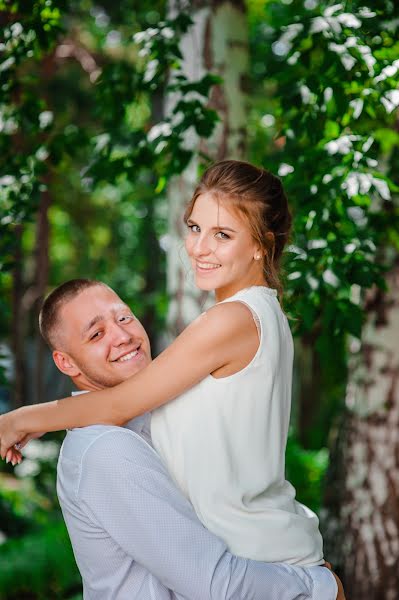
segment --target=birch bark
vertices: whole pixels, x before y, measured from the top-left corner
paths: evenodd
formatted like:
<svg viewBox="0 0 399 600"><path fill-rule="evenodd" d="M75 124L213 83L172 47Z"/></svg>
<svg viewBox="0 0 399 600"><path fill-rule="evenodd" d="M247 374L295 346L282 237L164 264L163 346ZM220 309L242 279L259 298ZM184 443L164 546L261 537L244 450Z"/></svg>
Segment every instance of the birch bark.
<svg viewBox="0 0 399 600"><path fill-rule="evenodd" d="M189 7L194 24L182 40L181 47L183 58L182 68L186 76L191 80L198 80L209 71L223 77L223 84L213 88L209 105L217 111L221 119L211 139L201 142L193 132L189 132L186 139L187 147L204 152L214 160L229 158L241 159L245 152L246 122L246 96L243 84L248 65L248 39L245 6L242 1L231 1L210 0L190 2ZM198 178L198 159L194 158L181 175L173 179L168 190L169 222L169 242L167 264L167 282L169 301L169 336L174 337L201 312L206 302L207 295L196 289L191 277L190 270L183 245L184 227L182 219L185 206L190 198ZM166 114L170 114L179 98L172 95L166 101ZM179 2L169 1L169 13L172 15L182 8Z"/></svg>
<svg viewBox="0 0 399 600"><path fill-rule="evenodd" d="M328 486L326 522L326 558L341 569L348 600L396 600L399 596L399 573L398 569L399 549L399 354L398 350L399 328L399 257L394 266L386 279L390 290L386 293L376 290L370 293L366 305L368 318L360 348L353 356L346 399L346 414L332 457L331 483Z"/></svg>

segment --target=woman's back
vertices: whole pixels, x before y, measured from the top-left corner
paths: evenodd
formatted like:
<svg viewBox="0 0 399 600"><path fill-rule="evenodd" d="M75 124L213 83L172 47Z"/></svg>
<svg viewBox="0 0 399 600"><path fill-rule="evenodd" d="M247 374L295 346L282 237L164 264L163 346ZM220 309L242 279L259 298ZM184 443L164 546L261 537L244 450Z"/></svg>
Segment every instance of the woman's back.
<svg viewBox="0 0 399 600"><path fill-rule="evenodd" d="M295 500L295 490L285 479L285 449L290 415L293 353L293 343L287 320L279 305L275 290L257 285L243 290L224 301L240 301L249 307L259 328L260 340L258 349L253 359L244 369L230 376L217 379L210 375L170 403L154 411L152 419L152 434L154 445L179 486L193 504L198 515L206 527L225 540L233 553L258 560L307 565L322 564L322 543L316 515Z"/></svg>

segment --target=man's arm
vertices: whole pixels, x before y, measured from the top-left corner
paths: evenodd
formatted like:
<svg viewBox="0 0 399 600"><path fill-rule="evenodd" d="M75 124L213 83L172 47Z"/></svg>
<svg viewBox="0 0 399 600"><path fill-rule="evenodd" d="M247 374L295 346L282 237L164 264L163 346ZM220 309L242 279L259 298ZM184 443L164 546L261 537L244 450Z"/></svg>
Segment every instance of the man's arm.
<svg viewBox="0 0 399 600"><path fill-rule="evenodd" d="M100 437L85 454L79 496L81 503L91 518L108 533L127 555L147 569L168 588L190 600L241 600L245 598L255 600L335 600L337 591L335 580L328 570L320 567L309 569L294 568L288 565L268 564L235 557L228 552L224 543L202 526L191 505L177 489L155 451L131 431L112 429ZM314 595L318 584L322 593Z"/></svg>

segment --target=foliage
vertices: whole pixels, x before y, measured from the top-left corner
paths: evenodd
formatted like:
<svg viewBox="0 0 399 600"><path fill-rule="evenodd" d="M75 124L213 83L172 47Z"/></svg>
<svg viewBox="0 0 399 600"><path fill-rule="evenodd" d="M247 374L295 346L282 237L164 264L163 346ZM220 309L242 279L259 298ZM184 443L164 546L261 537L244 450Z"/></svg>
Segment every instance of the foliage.
<svg viewBox="0 0 399 600"><path fill-rule="evenodd" d="M1 272L10 269L13 263L13 253L15 249L15 227L31 217L38 205L41 192L45 189L45 176L48 168L46 162L51 152L51 144L68 147L68 135L61 140L58 136L52 139L51 134L53 127L53 113L48 109L45 97L37 94L38 73L31 70L29 66L44 60L53 50L62 28L61 23L61 16L64 3L47 0L35 1L3 3L1 18L4 23L2 51L0 66L0 87L1 91L0 116L0 257Z"/></svg>
<svg viewBox="0 0 399 600"><path fill-rule="evenodd" d="M48 214L52 233L50 247L51 265L49 287L76 276L97 277L115 287L126 301L131 303L151 334L161 329L166 310L165 285L165 257L159 241L166 232L167 216L163 192L170 178L184 168L193 154L185 140L191 127L202 137L209 135L217 119L217 114L206 106L211 87L219 80L210 74L189 83L181 68L180 37L193 23L186 13L162 20L166 2L141 3L124 11L121 4L65 1L57 4L43 2L13 2L2 15L6 42L0 62L1 83L5 92L2 96L0 127L0 281L3 322L0 331L7 335L11 318L11 292L16 261L22 270L22 293L29 297L30 288L34 288L36 246L41 244L34 221L43 193L48 189L52 202ZM167 93L176 95L177 104L169 116L164 118L163 99ZM26 329L35 331L37 315L31 314ZM16 259L20 236L22 235L22 256ZM168 81L172 69L175 77Z"/></svg>
<svg viewBox="0 0 399 600"><path fill-rule="evenodd" d="M140 168L150 169L159 176L155 192L161 192L170 177L183 171L195 152L186 148L185 135L192 126L200 137L209 137L217 120L216 112L207 107L206 103L211 87L220 81L217 77L207 74L197 81L189 81L181 68L181 54L179 48L179 39L193 23L187 14L179 14L173 19L168 19L153 27L135 34L134 41L139 47L139 59L132 78L132 65L114 65L103 73L97 92L96 104L107 130L94 140L93 161L88 173L97 180L106 176L107 182L114 182L122 174L134 180ZM126 100L134 95L148 103L152 95L159 93L174 93L179 98L170 114L149 128L147 118L133 119L132 109L138 109ZM173 68L173 80L168 83L167 76Z"/></svg>
<svg viewBox="0 0 399 600"><path fill-rule="evenodd" d="M10 332L11 293L18 241L21 231L25 290L34 278L35 216L43 194L48 189L53 200L49 215L52 233L49 288L74 276L95 276L113 285L143 319L152 310L154 331L160 328L166 310L164 253L161 249L167 218L164 193L170 177L182 171L194 154L188 142L192 129L202 138L210 136L218 116L206 105L211 88L220 81L211 74L189 82L183 74L179 38L193 23L186 13L165 19L165 2L111 2L34 0L0 2L3 39L0 49L0 240L1 335ZM298 336L317 346L324 366L335 372L335 396L340 396L347 356L347 336L360 336L365 291L374 285L383 286L383 273L388 264L385 246L399 248L397 210L390 196L399 190L392 165L399 139L394 123L398 100L398 8L393 2L377 0L369 9L357 1L342 4L313 0L265 3L255 0L248 2L251 16L252 78L254 86L249 124L249 148L252 160L280 173L294 209L295 237L287 255L287 305ZM41 464L35 491L27 478L15 489L3 484L0 491L0 507L7 523L6 535L27 535L1 545L0 598L61 597L63 587L72 592L80 582L63 526L52 523L40 533L31 530L42 521L44 511L54 509L53 464ZM293 436L287 448L287 475L298 490L298 499L319 510L322 479L328 461L326 451L304 451ZM170 114L164 115L164 97L176 102ZM141 292L140 306L135 298Z"/></svg>
<svg viewBox="0 0 399 600"><path fill-rule="evenodd" d="M47 525L38 532L27 535L21 538L11 539L1 546L0 577L0 599L5 600L16 600L34 598L38 600L47 600L51 598L66 598L81 588L81 582L66 529L63 522L58 521Z"/></svg>
<svg viewBox="0 0 399 600"><path fill-rule="evenodd" d="M194 82L189 82L180 67L181 55L178 45L179 38L192 24L191 17L180 13L173 19L159 22L157 26L136 33L134 37L136 59L131 61L123 54L119 60L109 61L89 72L92 82L96 82L91 100L94 106L98 135L84 137L84 131L69 123L61 132L54 132L55 124L66 119L47 110L45 94L40 94L40 71L30 68L33 61L43 67L60 41L62 10L69 8L64 4L56 8L46 0L41 2L13 3L7 18L8 22L4 31L5 42L0 71L3 94L0 145L2 160L1 197L1 217L3 247L0 253L3 271L12 265L12 257L6 251L14 226L24 222L37 209L39 193L47 187L43 180L47 165L57 167L65 155L72 156L85 142L89 143L91 160L83 170L86 176L83 184L92 188L99 182L116 183L120 176L134 182L141 170L157 172L163 178L157 181L156 189L161 192L168 178L184 169L194 152L185 148L184 135L192 126L201 138L209 136L217 119L217 114L205 105L210 89L219 79L209 74ZM180 97L170 116L150 128L150 115L144 106L151 105L151 96L165 90ZM167 84L167 74L172 67L175 74L173 81Z"/></svg>
<svg viewBox="0 0 399 600"><path fill-rule="evenodd" d="M32 440L24 451L24 461L13 470L2 463L1 467L6 469L0 473L0 509L3 517L0 527L0 533L6 537L21 535L41 526L48 520L50 514L58 515L58 502L56 494L56 478L55 471L59 448L59 443L55 439L51 440Z"/></svg>
<svg viewBox="0 0 399 600"><path fill-rule="evenodd" d="M15 467L14 472L19 480L26 482L29 486L29 481L33 485L37 495L45 500L44 506L47 512L53 512L58 509L58 501L56 493L56 473L55 469L60 449L60 443L59 439L64 436L64 432L48 434L43 438L31 440L24 450L24 459L21 464Z"/></svg>
<svg viewBox="0 0 399 600"><path fill-rule="evenodd" d="M268 108L262 119L263 127L254 131L253 157L258 161L261 147L264 163L280 173L294 209L294 237L287 256L287 305L296 322L296 333L316 342L324 366L343 374L346 361L345 339L347 334L360 337L363 318L363 293L373 285L384 286L382 274L388 265L380 250L387 243L397 243L398 213L390 196L399 189L390 175L390 158L399 139L394 127L396 108L399 104L398 77L399 68L397 32L398 6L391 2L375 2L368 8L361 2L339 3L295 0L291 2L268 2L263 22L253 25L253 68L257 81L270 99L267 106L259 101L255 106L256 114Z"/></svg>
<svg viewBox="0 0 399 600"><path fill-rule="evenodd" d="M55 489L55 460L60 445L54 440L32 440L24 451L25 457L20 466L15 468L15 476L0 474L0 508L2 513L1 532L7 539L1 543L0 580L0 598L7 600L26 598L66 598L81 589L81 582L65 526L61 521Z"/></svg>
<svg viewBox="0 0 399 600"><path fill-rule="evenodd" d="M3 323L0 329L2 335L9 333L14 267L22 268L24 297L29 297L29 287L35 284L35 246L45 240L38 240L35 219L44 193L48 191L52 201L48 214L52 232L50 249L51 261L49 287L78 275L101 278L114 286L128 302L144 291L142 306L134 302L135 313L143 319L150 308L154 316L153 328L158 329L166 309L164 290L164 268L158 240L165 231L166 216L162 195L169 178L183 169L194 153L186 145L186 133L192 127L200 137L209 135L217 119L216 113L206 106L210 87L219 81L209 74L195 82L188 82L180 67L179 36L192 25L190 17L182 14L171 20L160 20L165 3L140 3L140 9L122 10L122 4L66 1L57 4L45 0L38 2L13 2L1 7L5 41L0 59L0 83L3 91L0 110L0 280ZM1 545L2 567L0 571L0 598L46 598L63 597L61 589L72 590L79 581L65 530L58 525L43 526L55 511L54 461L41 461L37 455L26 458L19 469L22 481L5 478L8 483L1 488L0 501L6 525L2 527L6 536L19 536ZM163 118L162 100L166 91L175 94L179 101L169 117ZM176 77L170 82L167 74L172 67ZM31 442L25 452L34 449Z"/></svg>
<svg viewBox="0 0 399 600"><path fill-rule="evenodd" d="M0 508L2 516L1 535L7 537L21 535L31 528L33 523L36 519L37 510L42 507L37 495L31 485L27 486L22 490L20 485L11 476L7 482L7 477L1 474L0 481Z"/></svg>
<svg viewBox="0 0 399 600"><path fill-rule="evenodd" d="M291 434L288 440L286 455L286 478L295 488L297 493L296 496L298 500L316 512L320 512L322 497L324 479L328 466L328 451L325 447L318 450L305 450Z"/></svg>

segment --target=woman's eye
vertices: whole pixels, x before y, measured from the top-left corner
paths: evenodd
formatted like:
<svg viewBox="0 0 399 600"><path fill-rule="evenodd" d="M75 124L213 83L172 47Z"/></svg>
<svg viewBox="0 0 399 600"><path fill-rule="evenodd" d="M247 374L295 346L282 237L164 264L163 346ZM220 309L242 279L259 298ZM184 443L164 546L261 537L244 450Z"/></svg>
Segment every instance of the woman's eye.
<svg viewBox="0 0 399 600"><path fill-rule="evenodd" d="M94 333L90 338L90 340L94 340L98 338L101 334L101 331L98 331Z"/></svg>
<svg viewBox="0 0 399 600"><path fill-rule="evenodd" d="M200 233L200 227L198 225L192 224L193 225L188 225L189 229L194 233Z"/></svg>
<svg viewBox="0 0 399 600"><path fill-rule="evenodd" d="M219 237L221 239L230 239L230 236L227 234L221 231L216 234L216 237Z"/></svg>

